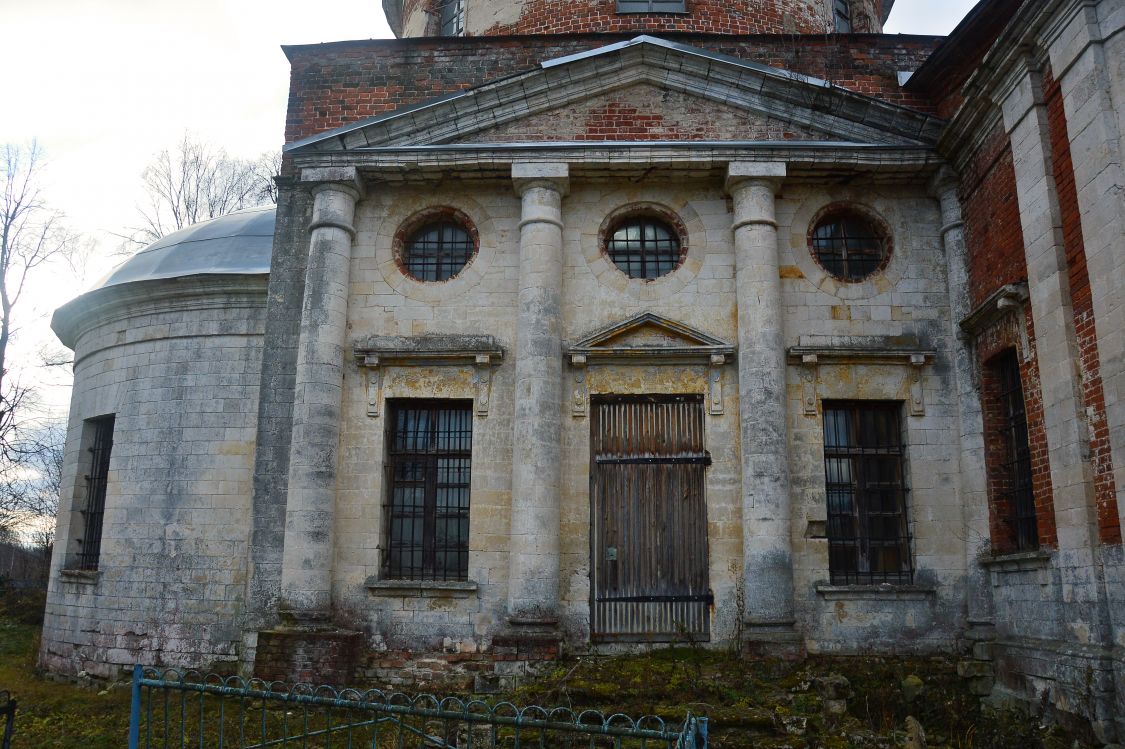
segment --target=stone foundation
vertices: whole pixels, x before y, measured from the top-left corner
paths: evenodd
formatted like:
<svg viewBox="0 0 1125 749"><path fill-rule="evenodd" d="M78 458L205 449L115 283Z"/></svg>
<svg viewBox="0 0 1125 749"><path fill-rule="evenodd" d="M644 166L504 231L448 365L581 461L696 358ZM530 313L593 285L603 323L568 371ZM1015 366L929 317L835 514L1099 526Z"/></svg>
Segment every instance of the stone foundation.
<svg viewBox="0 0 1125 749"><path fill-rule="evenodd" d="M254 669L255 676L268 681L282 681L290 683L312 683L339 686L350 685L354 680L356 667L363 644L363 633L346 630L312 631L278 629L259 632Z"/></svg>

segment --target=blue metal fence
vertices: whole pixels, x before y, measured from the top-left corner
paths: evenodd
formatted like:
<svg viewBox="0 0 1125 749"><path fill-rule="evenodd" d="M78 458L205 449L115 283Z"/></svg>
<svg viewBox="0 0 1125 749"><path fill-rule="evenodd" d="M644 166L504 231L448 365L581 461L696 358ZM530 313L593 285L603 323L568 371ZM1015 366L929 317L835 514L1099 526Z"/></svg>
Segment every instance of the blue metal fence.
<svg viewBox="0 0 1125 749"><path fill-rule="evenodd" d="M160 672L135 666L128 749L160 749L196 747L211 749L266 749L274 746L307 749L392 749L544 749L548 747L634 749L707 749L707 719L687 713L685 720L669 723L655 715L634 719L624 715L535 706L518 707L508 701L492 704L479 700L347 689L339 691L327 686L296 685L172 670Z"/></svg>

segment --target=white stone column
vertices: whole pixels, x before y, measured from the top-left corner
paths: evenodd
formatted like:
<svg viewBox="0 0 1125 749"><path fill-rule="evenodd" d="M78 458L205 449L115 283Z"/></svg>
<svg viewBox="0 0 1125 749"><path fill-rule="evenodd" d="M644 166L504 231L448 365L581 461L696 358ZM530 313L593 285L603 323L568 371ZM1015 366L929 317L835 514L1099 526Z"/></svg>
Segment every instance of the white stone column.
<svg viewBox="0 0 1125 749"><path fill-rule="evenodd" d="M314 621L329 617L332 603L333 533L343 372L346 359L346 326L351 248L355 233L353 226L355 206L360 195L353 170L331 170L333 172L352 171L352 183L328 182L313 186L314 200L296 366L291 445L281 582L281 610L299 621Z"/></svg>
<svg viewBox="0 0 1125 749"><path fill-rule="evenodd" d="M515 187L521 197L519 284L515 362L515 386L509 592L509 622L515 625L555 626L559 605L562 376L561 304L562 270L562 232L561 201L568 188L568 166L564 163L515 163L512 170Z"/></svg>
<svg viewBox="0 0 1125 749"><path fill-rule="evenodd" d="M775 201L775 194L787 172L783 163L734 162L728 167L727 188L733 199L738 335L738 374L740 399L745 612L749 639L784 639L793 632L794 616L786 370Z"/></svg>
<svg viewBox="0 0 1125 749"><path fill-rule="evenodd" d="M974 354L971 342L958 325L972 311L968 280L968 260L961 206L958 194L958 175L943 167L930 183L930 191L939 201L942 220L941 234L946 263L947 285L950 308L950 340L953 363L953 383L957 393L960 430L959 491L965 533L966 595L966 615L970 635L979 638L991 638L994 619L990 574L979 562L980 556L990 551L990 534L982 415L980 398L974 383Z"/></svg>
<svg viewBox="0 0 1125 749"><path fill-rule="evenodd" d="M1059 547L1064 554L1081 551L1081 557L1063 561L1064 566L1092 565L1091 548L1096 542L1096 519L1092 496L1092 466L1089 460L1089 439L1076 363L1080 357L1076 337L1058 197L1053 172L1047 109L1044 102L1040 77L1028 60L1014 73L1001 97L1004 124L1011 141L1034 324Z"/></svg>
<svg viewBox="0 0 1125 749"><path fill-rule="evenodd" d="M1119 518L1125 528L1125 335L1125 226L1125 199L1121 190L1125 182L1125 2L1104 0L1099 4L1085 4L1054 29L1054 37L1047 40L1052 70L1059 83L1066 117L1098 345L1099 371L1102 380L1115 481Z"/></svg>

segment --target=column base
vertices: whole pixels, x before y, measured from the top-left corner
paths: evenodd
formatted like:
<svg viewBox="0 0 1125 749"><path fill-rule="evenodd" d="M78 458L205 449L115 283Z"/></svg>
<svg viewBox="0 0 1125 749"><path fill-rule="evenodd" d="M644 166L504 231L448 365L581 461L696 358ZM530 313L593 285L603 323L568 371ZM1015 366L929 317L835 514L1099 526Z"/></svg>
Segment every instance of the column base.
<svg viewBox="0 0 1125 749"><path fill-rule="evenodd" d="M267 681L280 681L290 683L328 684L338 690L352 684L355 667L364 642L363 632L320 626L308 628L287 627L259 632L253 675Z"/></svg>
<svg viewBox="0 0 1125 749"><path fill-rule="evenodd" d="M752 622L744 624L741 644L742 652L745 656L760 658L780 658L790 660L797 660L806 657L806 651L804 634L796 629L794 622L769 623Z"/></svg>
<svg viewBox="0 0 1125 749"><path fill-rule="evenodd" d="M311 631L330 630L334 629L332 611L315 610L279 609L278 614L280 625L279 629L298 631Z"/></svg>

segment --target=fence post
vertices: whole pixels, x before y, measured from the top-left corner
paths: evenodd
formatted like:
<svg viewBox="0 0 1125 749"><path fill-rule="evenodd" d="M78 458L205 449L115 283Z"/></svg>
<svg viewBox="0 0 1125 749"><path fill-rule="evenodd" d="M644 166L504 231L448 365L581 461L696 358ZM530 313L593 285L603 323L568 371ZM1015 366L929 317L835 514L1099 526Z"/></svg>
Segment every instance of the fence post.
<svg viewBox="0 0 1125 749"><path fill-rule="evenodd" d="M8 692L2 692L4 702L0 707L0 714L5 715L5 723L3 731L0 734L0 746L3 749L10 749L10 744L14 730L14 719L17 706L16 700L12 699Z"/></svg>
<svg viewBox="0 0 1125 749"><path fill-rule="evenodd" d="M133 674L131 700L131 710L128 745L128 749L139 749L140 722L141 708L141 681L143 677L143 669L140 664L136 664L133 670Z"/></svg>
<svg viewBox="0 0 1125 749"><path fill-rule="evenodd" d="M697 744L697 749L707 749L708 745L709 717L699 717L697 722L699 741Z"/></svg>

